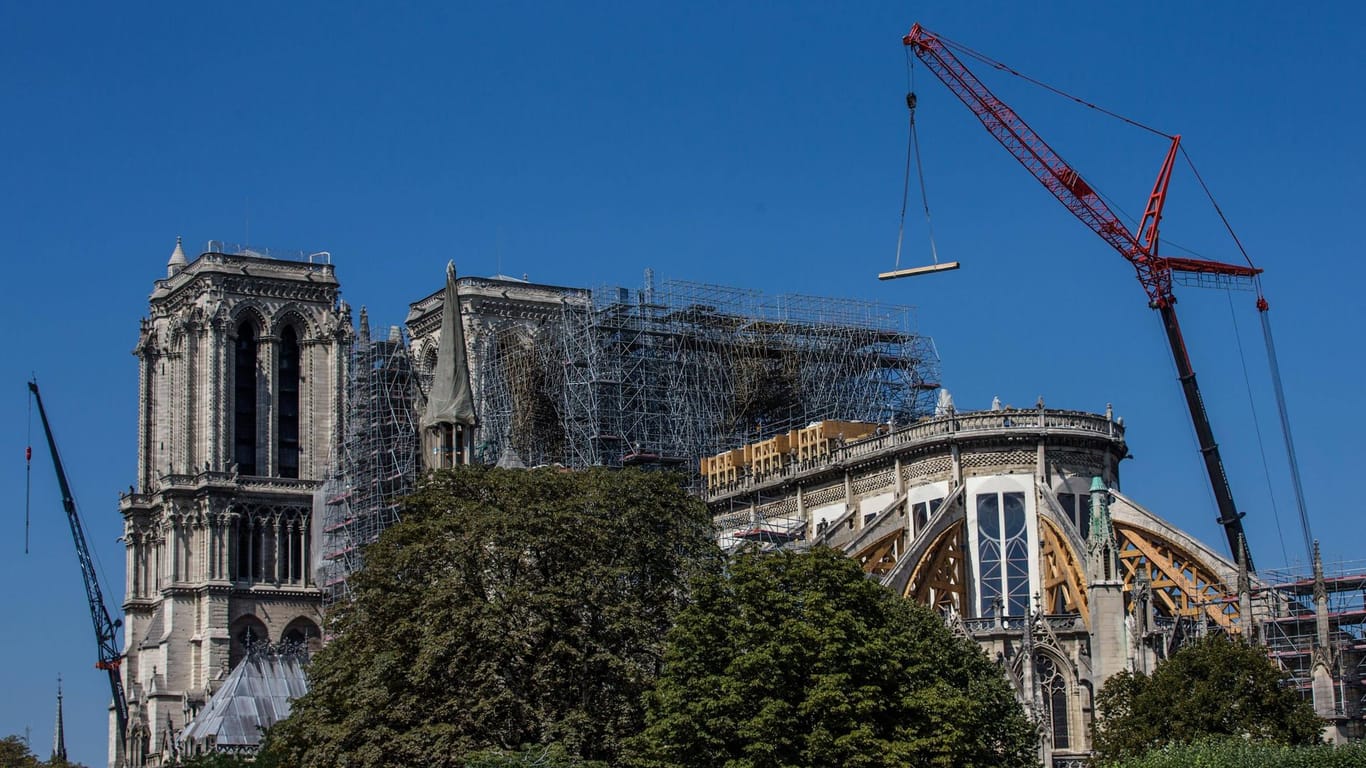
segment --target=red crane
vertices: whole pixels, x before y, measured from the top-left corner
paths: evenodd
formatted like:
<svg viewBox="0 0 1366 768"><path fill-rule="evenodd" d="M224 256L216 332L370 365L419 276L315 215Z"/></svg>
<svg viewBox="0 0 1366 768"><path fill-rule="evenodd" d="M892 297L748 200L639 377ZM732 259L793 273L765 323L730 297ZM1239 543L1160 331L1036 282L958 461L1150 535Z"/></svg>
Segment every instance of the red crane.
<svg viewBox="0 0 1366 768"><path fill-rule="evenodd" d="M1242 524L1243 513L1238 513L1174 308L1176 300L1171 288L1173 271L1239 278L1253 278L1262 271L1256 267L1195 259L1166 257L1158 255L1158 228L1181 136L1170 137L1172 142L1135 233L1130 232L1093 188L1007 105L997 97L951 52L943 39L916 23L902 41L973 113L987 130L1063 205L1132 264L1152 306L1160 312L1219 511L1218 521L1225 530L1231 554L1253 568ZM1265 301L1259 298L1259 308L1265 309Z"/></svg>

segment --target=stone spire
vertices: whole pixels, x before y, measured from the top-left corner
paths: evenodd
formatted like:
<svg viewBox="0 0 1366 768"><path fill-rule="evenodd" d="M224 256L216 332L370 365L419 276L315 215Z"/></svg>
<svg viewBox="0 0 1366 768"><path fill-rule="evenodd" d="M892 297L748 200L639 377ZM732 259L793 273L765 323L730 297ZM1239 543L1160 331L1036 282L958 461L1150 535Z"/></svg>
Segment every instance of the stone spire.
<svg viewBox="0 0 1366 768"><path fill-rule="evenodd" d="M172 277L187 265L187 260L182 245L182 238L177 236L176 241L176 245L171 255L167 265L167 278Z"/></svg>
<svg viewBox="0 0 1366 768"><path fill-rule="evenodd" d="M421 417L424 467L428 469L438 469L471 462L473 458L473 438L478 422L475 412L454 263L447 265L440 338L435 369L426 407Z"/></svg>
<svg viewBox="0 0 1366 768"><path fill-rule="evenodd" d="M56 715L52 753L49 763L56 765L66 764L67 760L67 754L64 739L64 729L62 699L63 701L61 678L59 674L57 688L57 700Z"/></svg>
<svg viewBox="0 0 1366 768"><path fill-rule="evenodd" d="M1088 580L1107 582L1121 579L1118 572L1118 546L1109 510L1108 498L1109 492L1102 478L1096 475L1093 479L1090 491L1090 509L1089 532L1087 546Z"/></svg>
<svg viewBox="0 0 1366 768"><path fill-rule="evenodd" d="M1320 551L1319 542L1313 541L1313 595L1315 608L1316 630L1311 659L1311 695L1316 714L1321 718L1329 720L1336 719L1341 713L1334 682L1333 672L1338 660L1331 644L1331 626L1329 616L1328 598Z"/></svg>
<svg viewBox="0 0 1366 768"><path fill-rule="evenodd" d="M1126 669L1130 658L1131 631L1126 618L1123 577L1120 571L1117 540L1113 526L1109 506L1109 490L1101 477L1095 476L1092 481L1090 492L1090 520L1086 555L1087 599L1091 621L1092 666L1096 687L1101 686L1110 677Z"/></svg>
<svg viewBox="0 0 1366 768"><path fill-rule="evenodd" d="M1257 627L1252 615L1252 606L1251 595L1252 587L1248 559L1248 550L1245 538L1241 533L1239 537L1237 557L1237 594L1240 617L1243 629L1243 636L1247 641L1256 642L1257 636Z"/></svg>

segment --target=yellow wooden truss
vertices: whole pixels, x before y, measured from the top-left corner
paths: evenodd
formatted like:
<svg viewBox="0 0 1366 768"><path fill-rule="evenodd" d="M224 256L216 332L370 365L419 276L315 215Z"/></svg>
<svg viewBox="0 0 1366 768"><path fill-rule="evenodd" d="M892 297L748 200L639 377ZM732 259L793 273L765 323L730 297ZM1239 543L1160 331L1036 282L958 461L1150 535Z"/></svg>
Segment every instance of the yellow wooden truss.
<svg viewBox="0 0 1366 768"><path fill-rule="evenodd" d="M1239 606L1232 589L1180 546L1153 533L1117 521L1114 526L1119 545L1120 568L1126 593L1132 593L1141 577L1146 577L1158 612L1173 616L1182 616L1198 619L1203 615L1227 631L1240 632Z"/></svg>
<svg viewBox="0 0 1366 768"><path fill-rule="evenodd" d="M1240 632L1239 606L1227 584L1181 546L1153 532L1118 522L1114 526L1119 549L1120 572L1126 595L1131 595L1145 577L1158 614L1199 619L1202 615L1227 631ZM943 611L951 608L960 615L968 615L966 522L959 520L937 536L907 581L904 596ZM1086 627L1091 625L1087 596L1084 560L1072 546L1057 522L1045 517L1041 519L1040 560L1044 610L1051 611L1061 605L1066 612L1081 614ZM905 550L904 530L895 530L866 547L857 554L865 570L874 575L886 575Z"/></svg>
<svg viewBox="0 0 1366 768"><path fill-rule="evenodd" d="M966 616L968 607L966 561L966 525L964 521L959 521L940 534L927 551L926 555L916 566L908 582L904 595L942 612L951 610L961 616Z"/></svg>
<svg viewBox="0 0 1366 768"><path fill-rule="evenodd" d="M1087 599L1086 579L1084 565L1068 542L1066 537L1055 522L1045 517L1041 517L1040 561L1043 591L1043 608L1045 612L1056 612L1057 606L1062 606L1065 613L1079 613L1088 629L1091 623Z"/></svg>

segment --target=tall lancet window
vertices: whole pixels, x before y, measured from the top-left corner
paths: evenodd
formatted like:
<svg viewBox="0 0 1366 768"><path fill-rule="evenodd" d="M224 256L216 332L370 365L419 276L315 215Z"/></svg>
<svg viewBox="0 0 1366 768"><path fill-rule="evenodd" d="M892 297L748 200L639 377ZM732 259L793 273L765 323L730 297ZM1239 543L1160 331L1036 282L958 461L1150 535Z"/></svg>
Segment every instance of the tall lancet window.
<svg viewBox="0 0 1366 768"><path fill-rule="evenodd" d="M1057 666L1049 656L1041 653L1036 655L1036 673L1043 692L1045 709L1051 728L1052 741L1055 749L1065 750L1070 748L1070 733L1068 713L1067 681Z"/></svg>
<svg viewBox="0 0 1366 768"><path fill-rule="evenodd" d="M299 409L300 349L297 334L293 327L286 327L281 335L277 381L278 431L278 476L288 478L299 478Z"/></svg>
<svg viewBox="0 0 1366 768"><path fill-rule="evenodd" d="M234 387L234 457L239 473L245 475L256 475L257 403L257 341L255 328L250 321L245 321L238 326L235 347Z"/></svg>
<svg viewBox="0 0 1366 768"><path fill-rule="evenodd" d="M1029 609L1029 559L1025 501L1024 494L1014 492L992 493L980 494L976 497L978 525L980 607L983 615L1027 616ZM993 609L999 602L1001 610L993 613Z"/></svg>

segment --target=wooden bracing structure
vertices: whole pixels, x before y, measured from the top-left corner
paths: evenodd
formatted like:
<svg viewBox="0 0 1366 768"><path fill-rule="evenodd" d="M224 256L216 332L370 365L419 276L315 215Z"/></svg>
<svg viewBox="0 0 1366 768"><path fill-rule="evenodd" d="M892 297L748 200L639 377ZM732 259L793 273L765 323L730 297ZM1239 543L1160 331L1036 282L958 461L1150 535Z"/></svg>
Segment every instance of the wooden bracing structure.
<svg viewBox="0 0 1366 768"><path fill-rule="evenodd" d="M926 555L916 567L909 580L904 595L941 612L951 611L961 616L968 616L969 604L967 590L967 549L965 521L959 521L940 534L927 551Z"/></svg>
<svg viewBox="0 0 1366 768"><path fill-rule="evenodd" d="M1141 577L1147 579L1157 611L1172 616L1199 619L1202 615L1227 631L1240 632L1239 608L1232 589L1181 547L1148 531L1116 522L1114 528L1120 546L1119 557L1125 592L1131 595Z"/></svg>
<svg viewBox="0 0 1366 768"><path fill-rule="evenodd" d="M907 531L904 527L898 527L855 554L855 558L859 561L865 572L880 577L885 576L894 566L904 551Z"/></svg>
<svg viewBox="0 0 1366 768"><path fill-rule="evenodd" d="M1088 629L1091 623L1087 600L1085 569L1082 562L1069 544L1065 535L1052 520L1041 518L1040 562L1045 613L1079 613Z"/></svg>
<svg viewBox="0 0 1366 768"><path fill-rule="evenodd" d="M1133 592L1145 578L1158 614L1199 620L1203 616L1226 631L1240 632L1239 608L1230 588L1206 566L1180 546L1155 533L1129 525L1115 523L1115 531L1119 546L1120 572L1131 611ZM971 613L968 591L966 522L960 521L938 535L908 580L904 595L942 611L951 608L964 617ZM1058 522L1044 517L1041 522L1040 561L1045 612L1078 613L1087 627L1091 626L1084 559L1073 549ZM858 553L865 570L879 576L892 568L903 545L901 531L894 531Z"/></svg>

